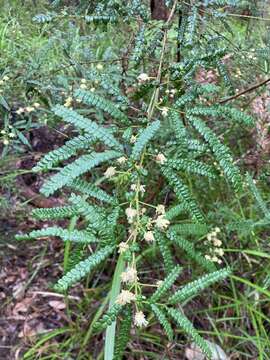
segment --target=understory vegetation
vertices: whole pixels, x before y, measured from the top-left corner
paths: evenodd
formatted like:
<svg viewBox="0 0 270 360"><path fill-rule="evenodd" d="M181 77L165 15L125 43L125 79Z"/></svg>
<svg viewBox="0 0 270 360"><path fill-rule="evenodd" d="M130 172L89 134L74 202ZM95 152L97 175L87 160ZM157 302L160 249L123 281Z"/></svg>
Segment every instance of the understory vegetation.
<svg viewBox="0 0 270 360"><path fill-rule="evenodd" d="M240 359L270 359L270 264L269 240L270 208L269 204L270 148L269 41L270 5L267 1L211 0L96 1L38 0L33 1L5 0L0 5L0 77L1 223L0 253L4 263L0 272L1 324L0 357L4 359L76 359L80 360L163 359L213 360Z"/></svg>

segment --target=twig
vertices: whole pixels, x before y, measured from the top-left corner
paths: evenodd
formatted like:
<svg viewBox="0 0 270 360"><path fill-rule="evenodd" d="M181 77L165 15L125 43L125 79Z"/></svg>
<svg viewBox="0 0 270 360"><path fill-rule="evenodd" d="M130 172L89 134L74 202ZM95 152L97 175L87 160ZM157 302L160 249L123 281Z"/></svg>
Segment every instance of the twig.
<svg viewBox="0 0 270 360"><path fill-rule="evenodd" d="M242 91L241 91L234 95L219 101L219 104L223 104L230 101L235 99L247 93L257 89L258 88L264 85L269 82L270 82L270 78L267 78L267 79L252 86Z"/></svg>

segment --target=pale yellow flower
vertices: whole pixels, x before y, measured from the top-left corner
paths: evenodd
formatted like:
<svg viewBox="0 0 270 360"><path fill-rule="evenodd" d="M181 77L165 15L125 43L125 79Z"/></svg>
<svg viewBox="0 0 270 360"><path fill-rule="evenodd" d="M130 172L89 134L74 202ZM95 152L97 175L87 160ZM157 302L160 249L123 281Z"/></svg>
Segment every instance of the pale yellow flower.
<svg viewBox="0 0 270 360"><path fill-rule="evenodd" d="M127 283L133 283L137 281L138 279L137 275L137 271L136 269L132 267L128 267L121 275L121 278L122 282Z"/></svg>
<svg viewBox="0 0 270 360"><path fill-rule="evenodd" d="M135 294L134 294L127 290L122 290L120 294L117 296L116 303L120 305L124 305L132 303L131 302L136 300Z"/></svg>
<svg viewBox="0 0 270 360"><path fill-rule="evenodd" d="M165 229L169 226L170 222L170 221L165 218L164 215L159 215L161 216L158 216L156 220L155 219L156 226L160 229L164 230Z"/></svg>
<svg viewBox="0 0 270 360"><path fill-rule="evenodd" d="M127 161L126 157L122 156L123 157L118 158L117 161L119 164L123 164Z"/></svg>
<svg viewBox="0 0 270 360"><path fill-rule="evenodd" d="M155 241L154 235L152 231L148 231L144 233L144 240L147 242L151 242Z"/></svg>
<svg viewBox="0 0 270 360"><path fill-rule="evenodd" d="M136 209L134 209L130 207L125 210L125 211L128 221L130 224L133 223L134 219L137 214L137 213Z"/></svg>
<svg viewBox="0 0 270 360"><path fill-rule="evenodd" d="M143 83L149 80L151 78L147 75L149 74L143 73L141 73L137 78L137 80L141 83Z"/></svg>
<svg viewBox="0 0 270 360"><path fill-rule="evenodd" d="M104 175L106 178L110 178L114 176L115 176L116 172L116 168L111 166L112 167L108 167L106 171L105 170Z"/></svg>
<svg viewBox="0 0 270 360"><path fill-rule="evenodd" d="M164 215L165 213L165 206L163 204L159 204L156 208L156 212L157 214Z"/></svg>
<svg viewBox="0 0 270 360"><path fill-rule="evenodd" d="M145 318L145 316L143 312L141 311L137 312L136 312L134 319L134 322L135 326L140 327L146 327L148 325L148 321Z"/></svg>
<svg viewBox="0 0 270 360"><path fill-rule="evenodd" d="M119 253L121 254L125 252L129 249L129 245L127 243L123 242L121 242L120 244L119 242L118 248L119 246L118 253Z"/></svg>
<svg viewBox="0 0 270 360"><path fill-rule="evenodd" d="M160 153L156 156L156 162L162 165L163 164L165 163L167 159L166 158L164 154Z"/></svg>

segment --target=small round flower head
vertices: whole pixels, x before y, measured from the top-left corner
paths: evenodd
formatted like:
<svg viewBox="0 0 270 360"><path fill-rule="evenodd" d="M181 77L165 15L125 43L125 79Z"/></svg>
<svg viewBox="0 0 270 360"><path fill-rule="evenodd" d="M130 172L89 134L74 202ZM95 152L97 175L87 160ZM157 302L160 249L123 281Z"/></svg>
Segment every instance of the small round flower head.
<svg viewBox="0 0 270 360"><path fill-rule="evenodd" d="M40 104L37 102L36 101L33 105L36 109L40 107Z"/></svg>
<svg viewBox="0 0 270 360"><path fill-rule="evenodd" d="M223 256L224 254L224 250L220 248L217 248L216 247L215 252L218 256Z"/></svg>
<svg viewBox="0 0 270 360"><path fill-rule="evenodd" d="M119 164L123 164L127 161L126 157L122 156L123 157L118 158L117 161Z"/></svg>
<svg viewBox="0 0 270 360"><path fill-rule="evenodd" d="M158 280L156 283L157 287L161 287L159 286L163 285L164 281L162 280Z"/></svg>
<svg viewBox="0 0 270 360"><path fill-rule="evenodd" d="M138 313L137 311L134 318L134 322L135 326L140 327L144 327L148 325L148 321L145 318L145 316L143 312L142 311L138 311Z"/></svg>
<svg viewBox="0 0 270 360"><path fill-rule="evenodd" d="M141 83L148 81L150 79L148 75L149 74L143 73L141 73L137 78L137 80Z"/></svg>
<svg viewBox="0 0 270 360"><path fill-rule="evenodd" d="M136 136L132 135L130 139L130 143L135 143L136 141Z"/></svg>
<svg viewBox="0 0 270 360"><path fill-rule="evenodd" d="M214 262L219 262L219 260L217 256L213 256L211 260Z"/></svg>
<svg viewBox="0 0 270 360"><path fill-rule="evenodd" d="M166 117L168 115L169 109L167 107L163 107L161 111L162 116Z"/></svg>
<svg viewBox="0 0 270 360"><path fill-rule="evenodd" d="M87 85L83 83L81 83L80 88L84 90L87 89Z"/></svg>
<svg viewBox="0 0 270 360"><path fill-rule="evenodd" d="M8 136L11 138L15 138L17 136L15 134L11 132L10 134L9 132Z"/></svg>
<svg viewBox="0 0 270 360"><path fill-rule="evenodd" d="M218 227L215 227L214 231L216 232L214 233L220 233L221 231L222 230Z"/></svg>
<svg viewBox="0 0 270 360"><path fill-rule="evenodd" d="M113 166L109 167L108 167L106 171L105 170L104 175L106 178L110 178L114 176L115 176L116 172L116 171L115 167L111 167Z"/></svg>
<svg viewBox="0 0 270 360"><path fill-rule="evenodd" d="M211 261L211 256L207 254L206 253L205 258L206 260Z"/></svg>
<svg viewBox="0 0 270 360"><path fill-rule="evenodd" d="M103 65L99 63L99 65L98 63L96 67L97 69L98 70L102 70L103 69Z"/></svg>
<svg viewBox="0 0 270 360"><path fill-rule="evenodd" d="M155 221L157 227L162 230L166 229L169 226L170 222L170 221L165 218L164 215L160 215L160 217L159 215Z"/></svg>
<svg viewBox="0 0 270 360"><path fill-rule="evenodd" d="M3 138L3 143L4 145L8 145L9 144L9 140L5 138L4 140Z"/></svg>
<svg viewBox="0 0 270 360"><path fill-rule="evenodd" d="M3 78L3 81L8 81L10 78L9 77L5 75Z"/></svg>
<svg viewBox="0 0 270 360"><path fill-rule="evenodd" d="M70 107L72 105L72 101L73 101L72 97L68 97L65 101L64 106L66 107Z"/></svg>
<svg viewBox="0 0 270 360"><path fill-rule="evenodd" d="M123 242L122 242L117 246L119 247L118 252L119 253L121 254L125 252L129 249L129 245L127 243Z"/></svg>
<svg viewBox="0 0 270 360"><path fill-rule="evenodd" d="M137 271L136 269L132 267L128 267L121 275L121 278L122 282L127 283L131 283L131 284L137 281L138 279L137 275Z"/></svg>
<svg viewBox="0 0 270 360"><path fill-rule="evenodd" d="M222 241L216 238L214 238L213 241L213 245L217 247L220 247L222 245Z"/></svg>
<svg viewBox="0 0 270 360"><path fill-rule="evenodd" d="M81 80L81 84L86 84L86 82L87 82L85 78L82 78Z"/></svg>
<svg viewBox="0 0 270 360"><path fill-rule="evenodd" d="M35 108L31 106L29 106L25 108L26 112L30 112L28 113L35 111Z"/></svg>
<svg viewBox="0 0 270 360"><path fill-rule="evenodd" d="M95 87L92 87L90 90L90 92L95 92L96 88L95 90Z"/></svg>
<svg viewBox="0 0 270 360"><path fill-rule="evenodd" d="M2 80L0 80L0 86L4 84L4 81Z"/></svg>
<svg viewBox="0 0 270 360"><path fill-rule="evenodd" d="M157 214L164 215L165 213L165 206L163 204L159 204L156 208L156 212Z"/></svg>
<svg viewBox="0 0 270 360"><path fill-rule="evenodd" d="M136 299L135 294L134 294L127 290L122 290L120 294L117 296L116 303L120 305L124 305L129 304Z"/></svg>
<svg viewBox="0 0 270 360"><path fill-rule="evenodd" d="M140 185L139 191L143 194L145 193L145 185Z"/></svg>
<svg viewBox="0 0 270 360"><path fill-rule="evenodd" d="M131 191L136 191L137 185L135 184L131 184L131 188L130 186Z"/></svg>
<svg viewBox="0 0 270 360"><path fill-rule="evenodd" d="M5 130L1 130L0 134L1 133L3 135L7 134L6 133L6 131Z"/></svg>
<svg viewBox="0 0 270 360"><path fill-rule="evenodd" d="M128 221L131 225L132 222L133 224L134 218L137 214L137 213L136 209L134 209L130 207L125 210L125 211Z"/></svg>
<svg viewBox="0 0 270 360"><path fill-rule="evenodd" d="M156 162L162 165L163 164L165 163L167 159L166 158L164 154L160 153L156 156Z"/></svg>
<svg viewBox="0 0 270 360"><path fill-rule="evenodd" d="M155 241L154 235L152 231L148 231L144 233L144 240L147 242L151 242Z"/></svg>

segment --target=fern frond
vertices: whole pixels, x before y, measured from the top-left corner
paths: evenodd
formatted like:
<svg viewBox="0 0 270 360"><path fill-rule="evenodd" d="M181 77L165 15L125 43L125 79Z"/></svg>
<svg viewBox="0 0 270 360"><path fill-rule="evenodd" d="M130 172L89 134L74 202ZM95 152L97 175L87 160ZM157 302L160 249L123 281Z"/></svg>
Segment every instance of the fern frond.
<svg viewBox="0 0 270 360"><path fill-rule="evenodd" d="M31 213L34 218L41 220L54 220L66 218L69 218L75 215L76 215L76 208L75 208L71 206L65 206L61 207L47 208L34 209Z"/></svg>
<svg viewBox="0 0 270 360"><path fill-rule="evenodd" d="M199 251L195 250L194 245L190 242L185 239L178 236L177 234L170 230L167 235L170 240L175 244L185 251L187 254L189 259L193 260L198 264L208 271L215 271L216 267L213 262L207 260Z"/></svg>
<svg viewBox="0 0 270 360"><path fill-rule="evenodd" d="M165 214L165 218L170 221L181 214L186 212L187 210L184 204L181 204L174 206L169 209Z"/></svg>
<svg viewBox="0 0 270 360"><path fill-rule="evenodd" d="M198 18L198 10L197 6L193 6L191 10L191 13L188 19L187 27L185 35L185 45L190 47L193 45L195 34Z"/></svg>
<svg viewBox="0 0 270 360"><path fill-rule="evenodd" d="M164 261L165 271L168 275L171 272L174 267L174 262L172 254L169 246L168 243L165 238L164 235L157 231L155 231L154 236L155 240L156 239L159 249Z"/></svg>
<svg viewBox="0 0 270 360"><path fill-rule="evenodd" d="M57 226L52 226L54 227L50 227L44 228L40 230L35 230L33 231L28 234L22 235L16 235L16 239L19 240L28 240L41 238L48 237L59 237L64 241L70 241L78 243L87 243L96 242L97 240L94 235L89 232L81 230L76 230L70 231Z"/></svg>
<svg viewBox="0 0 270 360"><path fill-rule="evenodd" d="M143 150L146 145L153 137L160 127L160 121L154 121L144 129L140 135L138 136L137 140L134 145L132 151L131 158L134 160L138 160Z"/></svg>
<svg viewBox="0 0 270 360"><path fill-rule="evenodd" d="M188 118L194 127L204 138L208 143L216 158L228 179L230 180L235 190L239 190L242 186L242 178L239 169L233 164L233 160L228 148L221 143L213 131L203 123L203 121L198 118L192 117L194 116L189 116Z"/></svg>
<svg viewBox="0 0 270 360"><path fill-rule="evenodd" d="M195 343L203 352L210 360L211 358L211 351L208 346L208 345L205 341L199 334L197 330L195 329L193 325L187 318L183 313L178 310L170 308L171 309L167 309L168 315L175 321L178 326L184 330L187 334L191 336Z"/></svg>
<svg viewBox="0 0 270 360"><path fill-rule="evenodd" d="M97 186L80 179L75 179L72 183L68 184L68 187L74 190L76 190L84 194L97 199L103 202L105 202L111 204L115 204L118 200L114 198L103 190L101 189Z"/></svg>
<svg viewBox="0 0 270 360"><path fill-rule="evenodd" d="M65 274L62 278L58 280L57 284L55 285L55 289L59 291L64 291L84 277L89 273L102 262L111 254L112 254L115 248L114 246L109 246L109 245L97 251L86 259L80 262L71 270Z"/></svg>
<svg viewBox="0 0 270 360"><path fill-rule="evenodd" d="M52 110L58 116L62 118L65 122L69 123L93 136L93 138L98 140L102 142L109 147L113 148L117 150L122 151L123 149L122 145L118 142L109 130L82 116L75 111L60 105L56 105Z"/></svg>
<svg viewBox="0 0 270 360"><path fill-rule="evenodd" d="M92 92L87 91L85 90L79 89L75 91L75 97L80 100L86 105L89 105L104 111L114 118L118 120L123 122L128 123L129 121L128 117L121 111L116 107L114 103Z"/></svg>
<svg viewBox="0 0 270 360"><path fill-rule="evenodd" d="M172 225L169 229L173 231L177 234L182 235L194 235L201 236L207 234L208 230L208 228L206 224L198 223L179 223L181 224Z"/></svg>
<svg viewBox="0 0 270 360"><path fill-rule="evenodd" d="M213 179L217 177L216 176L214 172L214 168L212 166L202 163L201 161L189 159L169 159L165 164L177 170L182 170L186 172L192 173L208 177Z"/></svg>
<svg viewBox="0 0 270 360"><path fill-rule="evenodd" d="M97 321L94 325L94 329L97 331L102 331L113 323L121 312L123 306L116 303L108 309L108 310L102 317L101 319Z"/></svg>
<svg viewBox="0 0 270 360"><path fill-rule="evenodd" d="M173 338L173 331L171 326L164 312L156 305L155 304L151 304L151 308L154 314L158 321L162 326L170 342Z"/></svg>
<svg viewBox="0 0 270 360"><path fill-rule="evenodd" d="M72 204L77 210L77 213L85 218L87 222L91 224L91 228L92 227L97 229L103 225L104 221L104 216L101 215L101 213L97 207L98 206L91 205L82 197L78 195L72 194L69 200Z"/></svg>
<svg viewBox="0 0 270 360"><path fill-rule="evenodd" d="M162 283L156 290L150 298L149 301L153 303L157 302L165 293L167 296L167 291L169 290L176 280L182 271L183 270L180 266L176 265L166 277L163 281Z"/></svg>
<svg viewBox="0 0 270 360"><path fill-rule="evenodd" d="M145 25L142 25L138 32L138 33L135 39L135 45L131 59L131 60L135 62L136 64L140 62L141 58L143 57L145 40Z"/></svg>
<svg viewBox="0 0 270 360"><path fill-rule="evenodd" d="M162 165L161 170L163 174L166 178L171 186L172 186L177 197L184 202L185 206L188 210L190 212L191 216L195 221L204 223L204 217L202 214L195 201L192 197L187 186L180 179L173 171L170 167L163 166Z"/></svg>
<svg viewBox="0 0 270 360"><path fill-rule="evenodd" d="M247 178L248 185L252 193L256 200L258 205L262 212L266 217L270 217L270 211L268 210L266 205L254 182L250 175L247 172L246 176L246 180Z"/></svg>
<svg viewBox="0 0 270 360"><path fill-rule="evenodd" d="M111 150L112 151L107 151L99 153L92 152L91 154L83 155L70 164L61 169L58 173L54 175L41 187L40 191L44 196L49 196L59 189L70 183L81 175L87 172L98 165L109 160L119 157L121 153Z"/></svg>
<svg viewBox="0 0 270 360"><path fill-rule="evenodd" d="M94 142L93 136L87 134L84 135L80 135L68 141L61 147L50 152L43 157L36 165L32 170L38 172L44 170L49 170L59 163L63 161L68 159L76 154L78 150L84 149L88 149L90 144Z"/></svg>
<svg viewBox="0 0 270 360"><path fill-rule="evenodd" d="M113 360L122 360L124 352L130 337L130 332L132 321L132 313L131 306L126 306L128 307L123 308L122 314L122 318L120 322L120 327L117 335L115 347Z"/></svg>
<svg viewBox="0 0 270 360"><path fill-rule="evenodd" d="M169 297L168 301L173 304L181 303L182 302L193 296L199 295L198 294L202 291L214 283L224 279L228 276L230 275L231 271L228 267L223 269L219 270L205 275L194 281L189 283L179 290L173 295Z"/></svg>

